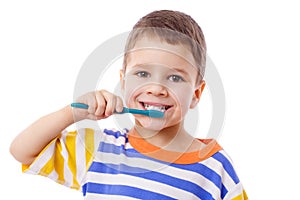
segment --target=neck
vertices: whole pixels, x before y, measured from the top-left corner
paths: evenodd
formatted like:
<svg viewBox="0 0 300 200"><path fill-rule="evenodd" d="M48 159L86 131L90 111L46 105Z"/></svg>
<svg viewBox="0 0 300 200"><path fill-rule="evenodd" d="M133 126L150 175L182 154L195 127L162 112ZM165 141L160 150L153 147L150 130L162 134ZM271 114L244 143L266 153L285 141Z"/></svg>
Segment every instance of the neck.
<svg viewBox="0 0 300 200"><path fill-rule="evenodd" d="M135 131L144 139L148 142L158 147L162 148L166 150L179 151L185 151L190 147L194 140L194 138L186 132L183 126L183 121L173 126L167 127L161 130L150 130L144 127L143 127L138 123L136 123L135 127Z"/></svg>

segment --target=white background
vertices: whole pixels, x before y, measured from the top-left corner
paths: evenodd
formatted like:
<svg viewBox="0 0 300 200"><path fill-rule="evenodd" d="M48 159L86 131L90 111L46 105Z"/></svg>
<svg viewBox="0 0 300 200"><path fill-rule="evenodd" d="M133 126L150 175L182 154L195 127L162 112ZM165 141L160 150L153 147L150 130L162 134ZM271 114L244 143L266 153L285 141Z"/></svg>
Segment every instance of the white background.
<svg viewBox="0 0 300 200"><path fill-rule="evenodd" d="M192 16L201 26L205 34L208 47L208 53L217 67L224 84L226 96L226 118L220 142L232 158L239 176L251 199L295 199L299 197L297 181L300 179L298 145L300 101L299 88L299 60L300 32L299 23L300 13L296 1L251 1L245 2L229 0L225 1L160 1L156 0L146 1L107 1L103 3L99 1L51 1L47 2L35 1L12 1L0 2L0 68L1 114L0 157L1 199L32 199L82 199L81 193L66 188L41 177L22 174L20 166L9 153L9 146L13 138L24 128L41 116L58 109L72 101L75 81L82 64L91 52L104 41L118 34L129 30L139 18L156 9L171 9L183 11Z"/></svg>

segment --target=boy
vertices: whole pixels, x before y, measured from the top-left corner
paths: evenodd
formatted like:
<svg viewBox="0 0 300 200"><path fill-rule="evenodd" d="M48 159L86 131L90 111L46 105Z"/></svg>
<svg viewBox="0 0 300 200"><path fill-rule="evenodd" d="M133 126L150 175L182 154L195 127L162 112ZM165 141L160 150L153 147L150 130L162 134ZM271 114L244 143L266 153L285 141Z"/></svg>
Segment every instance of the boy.
<svg viewBox="0 0 300 200"><path fill-rule="evenodd" d="M215 140L193 138L183 127L184 117L188 110L194 108L199 101L205 86L203 79L206 53L206 45L201 29L191 17L181 12L163 10L152 12L139 20L129 35L125 49L123 68L120 73L122 91L125 105L130 108L145 110L158 110L164 113L163 118L153 118L141 115L134 115L135 125L129 130L125 129L121 131L103 129L105 130L82 129L72 132L64 131L68 126L83 119L100 120L106 118L117 112L121 112L123 108L123 102L121 98L107 91L103 90L88 93L78 98L77 102L87 104L89 109L72 109L69 105L36 121L16 137L11 146L11 152L16 159L22 163L24 172L46 176L63 185L82 191L85 199L243 199L247 199L246 195L228 156Z"/></svg>

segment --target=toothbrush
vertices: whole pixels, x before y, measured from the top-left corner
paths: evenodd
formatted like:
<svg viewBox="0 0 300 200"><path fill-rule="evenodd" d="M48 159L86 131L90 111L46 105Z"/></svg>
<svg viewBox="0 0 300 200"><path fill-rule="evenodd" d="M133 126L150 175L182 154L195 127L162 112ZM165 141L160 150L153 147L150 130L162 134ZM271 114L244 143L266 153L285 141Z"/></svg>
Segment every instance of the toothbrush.
<svg viewBox="0 0 300 200"><path fill-rule="evenodd" d="M117 114L122 114L126 113L139 114L147 116L154 118L163 118L164 114L165 113L155 110L142 110L134 109L123 107L123 108L122 112L114 112ZM73 103L72 102L71 107L84 109L88 109L88 105L87 104L79 103Z"/></svg>

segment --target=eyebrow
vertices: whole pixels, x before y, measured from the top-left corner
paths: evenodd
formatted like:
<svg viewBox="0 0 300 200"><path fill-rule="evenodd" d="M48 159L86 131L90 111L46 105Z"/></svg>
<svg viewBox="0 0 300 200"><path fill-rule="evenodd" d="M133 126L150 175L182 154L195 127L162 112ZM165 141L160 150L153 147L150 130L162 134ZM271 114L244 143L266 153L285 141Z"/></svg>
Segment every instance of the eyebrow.
<svg viewBox="0 0 300 200"><path fill-rule="evenodd" d="M160 66L156 64L142 64L136 63L138 64L135 64L131 66L130 67L130 68L141 67L149 67ZM172 70L186 74L188 74L188 72L186 70L174 67L165 66L168 68ZM164 66L163 64L162 66Z"/></svg>
<svg viewBox="0 0 300 200"><path fill-rule="evenodd" d="M142 67L152 67L155 65L149 64L145 64L137 63L131 66L126 66L131 68Z"/></svg>
<svg viewBox="0 0 300 200"><path fill-rule="evenodd" d="M141 67L148 67L159 66L159 65L152 63L154 64L145 63L147 64L143 63L144 64L140 63L137 63L129 67L131 68L134 69L132 68ZM167 66L170 70L175 71L179 73L181 73L185 75L190 77L190 75L186 70L174 67L169 67Z"/></svg>
<svg viewBox="0 0 300 200"><path fill-rule="evenodd" d="M180 73L182 73L189 76L189 73L185 70L177 68L171 68L174 70Z"/></svg>

